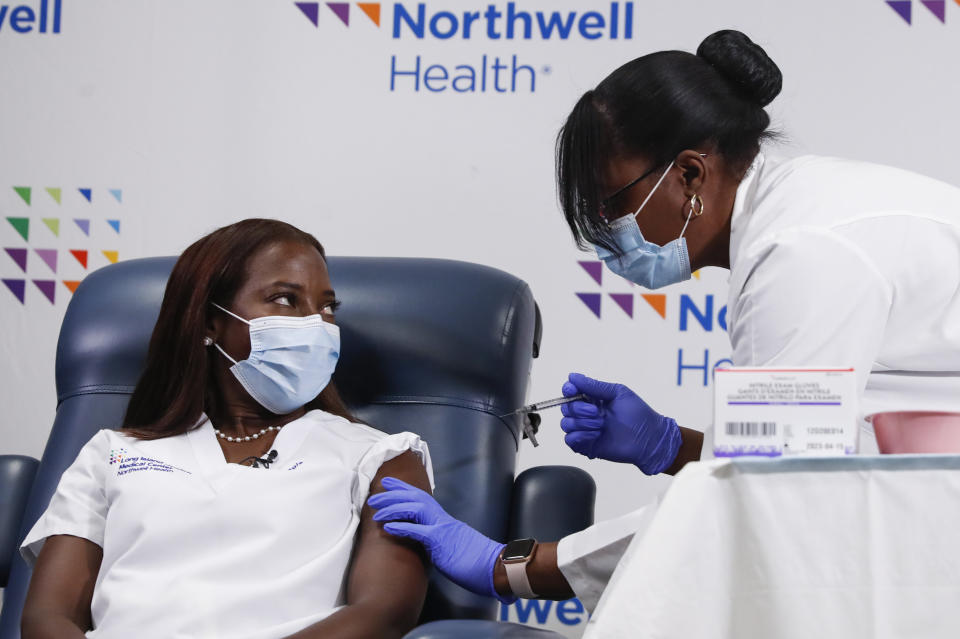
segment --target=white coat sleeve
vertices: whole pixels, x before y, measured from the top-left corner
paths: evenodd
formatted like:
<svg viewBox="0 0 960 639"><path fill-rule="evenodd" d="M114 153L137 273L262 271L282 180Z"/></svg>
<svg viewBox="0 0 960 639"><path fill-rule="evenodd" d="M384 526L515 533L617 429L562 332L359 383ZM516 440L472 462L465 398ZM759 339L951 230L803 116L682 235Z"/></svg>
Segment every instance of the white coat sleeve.
<svg viewBox="0 0 960 639"><path fill-rule="evenodd" d="M587 610L593 612L613 574L627 550L638 536L642 537L656 513L657 504L653 503L614 519L600 522L586 529L563 538L557 545L557 564L568 583Z"/></svg>
<svg viewBox="0 0 960 639"><path fill-rule="evenodd" d="M738 366L812 366L855 367L861 395L881 346L893 293L869 256L839 233L831 230L800 228L778 234L762 247L759 260L749 276L735 305L735 316L731 330L734 364Z"/></svg>
<svg viewBox="0 0 960 639"><path fill-rule="evenodd" d="M76 459L64 472L47 508L26 536L20 548L21 554L29 566L33 567L46 539L54 535L70 535L83 538L103 547L105 525L108 506L105 489L106 469L110 456L108 431L102 430L89 440L80 451Z"/></svg>

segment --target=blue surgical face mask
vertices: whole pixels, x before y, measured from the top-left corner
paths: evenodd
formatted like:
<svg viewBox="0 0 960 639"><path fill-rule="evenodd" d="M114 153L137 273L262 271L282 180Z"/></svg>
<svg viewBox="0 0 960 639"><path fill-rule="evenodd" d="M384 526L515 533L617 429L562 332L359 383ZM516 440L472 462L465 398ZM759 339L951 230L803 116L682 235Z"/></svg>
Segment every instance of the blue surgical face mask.
<svg viewBox="0 0 960 639"><path fill-rule="evenodd" d="M597 255L612 272L632 282L649 289L655 289L691 279L691 269L686 241L683 236L693 211L688 216L679 238L663 246L646 241L643 237L636 222L636 218L646 205L674 166L672 161L647 197L636 211L613 222L610 227L615 244L620 248L622 255L618 256L599 245L595 245Z"/></svg>
<svg viewBox="0 0 960 639"><path fill-rule="evenodd" d="M324 321L320 314L305 317L269 316L247 320L214 303L216 308L249 325L251 351L247 359L238 362L215 343L216 348L234 365L229 369L250 396L269 411L276 414L287 414L303 406L315 398L329 383L337 364L340 350L340 327Z"/></svg>

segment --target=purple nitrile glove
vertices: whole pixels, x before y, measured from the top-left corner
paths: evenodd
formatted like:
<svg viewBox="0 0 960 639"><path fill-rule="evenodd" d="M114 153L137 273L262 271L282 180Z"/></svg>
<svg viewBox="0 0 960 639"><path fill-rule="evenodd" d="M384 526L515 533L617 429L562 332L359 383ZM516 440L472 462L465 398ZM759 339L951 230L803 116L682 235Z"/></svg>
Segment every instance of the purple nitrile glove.
<svg viewBox="0 0 960 639"><path fill-rule="evenodd" d="M492 540L448 514L430 494L395 478L385 477L380 484L388 491L373 495L366 502L378 511L373 518L376 522L391 522L384 525L384 530L390 534L415 540L424 546L438 570L451 580L466 589L478 594L494 597L507 604L513 603L517 598L500 596L496 591L493 582L495 564L505 545Z"/></svg>
<svg viewBox="0 0 960 639"><path fill-rule="evenodd" d="M589 401L577 401L562 405L561 427L566 434L565 442L573 450L590 458L600 458L616 462L633 463L646 475L656 475L667 469L674 463L682 441L680 430L675 421L656 412L625 385L602 382L573 372L562 388L563 395L568 398L582 393L588 395Z"/></svg>

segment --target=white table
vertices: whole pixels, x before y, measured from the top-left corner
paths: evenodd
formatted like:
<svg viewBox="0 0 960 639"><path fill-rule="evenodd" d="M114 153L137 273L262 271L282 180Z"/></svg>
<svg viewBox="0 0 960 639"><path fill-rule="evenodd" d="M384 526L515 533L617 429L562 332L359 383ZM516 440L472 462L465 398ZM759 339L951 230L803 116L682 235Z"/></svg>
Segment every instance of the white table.
<svg viewBox="0 0 960 639"><path fill-rule="evenodd" d="M640 637L646 638L817 639L960 637L960 471L960 456L872 456L868 457L718 460L688 465L675 480L645 534L634 537L587 627L585 638Z"/></svg>

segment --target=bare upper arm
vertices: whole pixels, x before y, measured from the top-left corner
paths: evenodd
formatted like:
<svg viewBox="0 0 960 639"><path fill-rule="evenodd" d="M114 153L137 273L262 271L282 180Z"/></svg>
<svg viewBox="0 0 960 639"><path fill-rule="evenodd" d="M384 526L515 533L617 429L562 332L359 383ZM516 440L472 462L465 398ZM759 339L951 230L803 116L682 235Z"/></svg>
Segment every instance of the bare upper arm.
<svg viewBox="0 0 960 639"><path fill-rule="evenodd" d="M419 616L426 593L427 581L427 560L419 544L392 536L382 530L382 525L372 520L374 510L365 504L361 513L360 531L348 581L347 604L368 603L382 607L385 614L393 618L394 623L412 628ZM426 469L416 452L408 451L381 466L370 487L370 494L382 492L381 480L388 476L395 477L426 491L431 491Z"/></svg>
<svg viewBox="0 0 960 639"><path fill-rule="evenodd" d="M92 629L91 612L92 595L102 560L102 550L100 546L84 538L68 535L52 535L45 541L34 568L23 612L24 628L36 620L48 620L53 617L70 620L82 630Z"/></svg>

